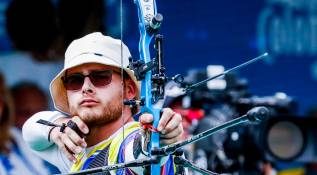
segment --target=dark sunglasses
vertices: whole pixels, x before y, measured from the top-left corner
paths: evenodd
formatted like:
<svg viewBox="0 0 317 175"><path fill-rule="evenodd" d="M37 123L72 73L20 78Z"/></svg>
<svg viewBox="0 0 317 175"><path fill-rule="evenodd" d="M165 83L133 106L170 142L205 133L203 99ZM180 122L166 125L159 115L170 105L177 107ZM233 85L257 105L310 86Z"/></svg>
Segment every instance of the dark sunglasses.
<svg viewBox="0 0 317 175"><path fill-rule="evenodd" d="M85 77L88 77L91 83L96 87L102 87L107 85L111 83L112 78L113 70L97 70L91 72L87 75L83 75L82 73L76 73L68 75L66 75L61 78L63 82L64 86L66 90L73 90L73 91L81 89L84 83L85 79Z"/></svg>

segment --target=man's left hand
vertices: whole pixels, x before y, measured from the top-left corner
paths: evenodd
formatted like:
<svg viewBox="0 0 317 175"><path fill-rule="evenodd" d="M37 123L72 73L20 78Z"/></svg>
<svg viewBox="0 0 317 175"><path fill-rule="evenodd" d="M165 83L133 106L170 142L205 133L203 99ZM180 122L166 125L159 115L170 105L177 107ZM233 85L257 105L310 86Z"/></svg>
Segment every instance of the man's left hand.
<svg viewBox="0 0 317 175"><path fill-rule="evenodd" d="M159 123L157 129L160 133L160 142L162 145L166 145L170 144L175 143L181 140L181 137L183 133L182 119L181 115L173 111L173 110L169 108L165 108L161 111L163 111L162 115L159 121ZM142 114L139 119L141 123L151 124L153 121L153 116L150 114Z"/></svg>

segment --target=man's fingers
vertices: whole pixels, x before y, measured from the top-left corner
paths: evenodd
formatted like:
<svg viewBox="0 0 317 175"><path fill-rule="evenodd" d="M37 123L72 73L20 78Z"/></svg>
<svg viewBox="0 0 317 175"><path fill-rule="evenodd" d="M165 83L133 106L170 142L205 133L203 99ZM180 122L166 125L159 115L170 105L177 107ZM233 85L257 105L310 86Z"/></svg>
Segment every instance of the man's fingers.
<svg viewBox="0 0 317 175"><path fill-rule="evenodd" d="M171 119L174 116L175 112L169 108L165 108L164 107L163 112L158 125L158 131L161 131L159 132L163 131L167 124Z"/></svg>
<svg viewBox="0 0 317 175"><path fill-rule="evenodd" d="M174 143L181 140L181 137L183 130L182 122L182 118L180 114L174 112L172 109L168 108L163 108L163 113L160 119L157 130L161 133L161 144L167 145L168 144ZM151 123L153 120L153 116L149 114L142 114L140 118L140 122L143 123Z"/></svg>
<svg viewBox="0 0 317 175"><path fill-rule="evenodd" d="M165 134L170 132L173 131L173 130L181 125L182 125L182 119L181 115L177 113L173 113L169 118L168 124L167 122L164 127L163 125L161 129L162 130L158 129L160 131L161 131L162 134ZM159 126L160 128L160 123Z"/></svg>
<svg viewBox="0 0 317 175"><path fill-rule="evenodd" d="M65 145L61 139L57 140L56 139L55 143L62 151L65 155L70 161L74 162L78 161L76 159L71 152L67 149Z"/></svg>
<svg viewBox="0 0 317 175"><path fill-rule="evenodd" d="M76 162L76 158L75 158L74 154L78 154L84 149L81 147L86 147L87 145L84 139L81 138L79 134L80 134L73 130L73 127L66 127L64 131L65 132L60 132L58 127L57 129L57 127L52 130L51 134L51 138L54 142L62 151L69 160L73 162ZM73 122L72 124L76 126L75 130L78 126L77 132L79 131L85 134L88 134L89 130L86 124L77 116L76 116L71 119Z"/></svg>
<svg viewBox="0 0 317 175"><path fill-rule="evenodd" d="M72 119L73 122L75 122L82 133L87 134L89 133L89 128L88 127L78 116L74 116Z"/></svg>
<svg viewBox="0 0 317 175"><path fill-rule="evenodd" d="M162 139L170 139L175 137L179 137L178 136L183 134L183 129L182 125L178 125L178 127L170 132L169 132L166 134L161 134L160 137Z"/></svg>
<svg viewBox="0 0 317 175"><path fill-rule="evenodd" d="M79 154L82 150L83 149L79 146L76 146L66 134L62 134L64 135L61 135L61 139L64 144L71 152L75 154Z"/></svg>
<svg viewBox="0 0 317 175"><path fill-rule="evenodd" d="M151 114L145 113L141 115L139 120L141 124L142 123L152 123L153 121L153 116Z"/></svg>
<svg viewBox="0 0 317 175"><path fill-rule="evenodd" d="M77 145L82 147L86 147L87 145L84 139L79 136L78 133L77 133L73 130L70 128L66 127L65 132L65 134L67 134L71 141Z"/></svg>

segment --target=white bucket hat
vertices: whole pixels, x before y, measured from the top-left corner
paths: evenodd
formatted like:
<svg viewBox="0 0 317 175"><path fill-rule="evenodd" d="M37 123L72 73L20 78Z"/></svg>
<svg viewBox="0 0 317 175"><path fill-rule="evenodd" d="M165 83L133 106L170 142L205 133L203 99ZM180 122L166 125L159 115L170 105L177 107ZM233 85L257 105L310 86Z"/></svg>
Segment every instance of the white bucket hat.
<svg viewBox="0 0 317 175"><path fill-rule="evenodd" d="M51 81L50 86L50 91L53 101L55 108L60 111L66 113L70 113L67 98L66 90L60 77L64 76L66 70L87 63L97 63L111 66L119 68L123 67L125 71L131 78L137 86L137 95L139 95L139 84L132 70L127 67L129 63L129 57L131 57L130 51L126 45L122 42L122 51L121 48L121 40L115 39L111 37L102 35L100 32L95 32L73 41L68 47L65 53L65 58L64 67L58 75ZM121 61L121 51L122 53L122 64Z"/></svg>

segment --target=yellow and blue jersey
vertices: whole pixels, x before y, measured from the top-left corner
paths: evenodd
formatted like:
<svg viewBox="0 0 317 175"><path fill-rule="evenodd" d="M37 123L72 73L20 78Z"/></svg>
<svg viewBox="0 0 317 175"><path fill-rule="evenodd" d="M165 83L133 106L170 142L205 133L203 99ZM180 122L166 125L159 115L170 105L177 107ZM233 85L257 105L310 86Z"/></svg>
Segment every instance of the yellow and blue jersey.
<svg viewBox="0 0 317 175"><path fill-rule="evenodd" d="M121 163L125 162L126 158L125 152L128 147L127 145L132 144L141 137L140 132L140 126L139 122L134 122L124 128L124 132L122 131L118 132L113 136L101 143L90 149L90 151L83 152L76 156L77 162L73 164L71 168L71 172L74 172L87 169L93 168ZM165 164L161 168L161 174L171 175L176 173L176 169L174 165L172 156L170 156ZM121 169L107 174L113 174L120 175L124 173L128 175L132 175L136 174L132 169L126 168L125 170ZM136 148L134 144L132 150L131 148L131 152L134 152Z"/></svg>

